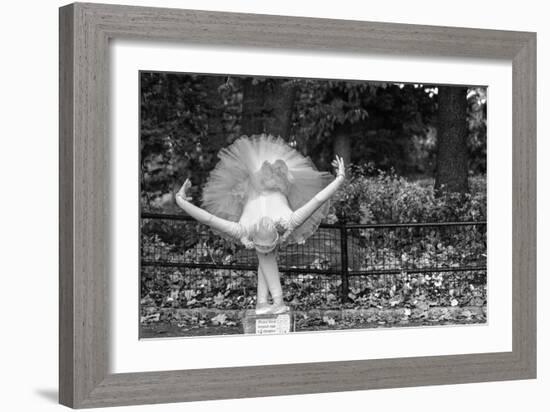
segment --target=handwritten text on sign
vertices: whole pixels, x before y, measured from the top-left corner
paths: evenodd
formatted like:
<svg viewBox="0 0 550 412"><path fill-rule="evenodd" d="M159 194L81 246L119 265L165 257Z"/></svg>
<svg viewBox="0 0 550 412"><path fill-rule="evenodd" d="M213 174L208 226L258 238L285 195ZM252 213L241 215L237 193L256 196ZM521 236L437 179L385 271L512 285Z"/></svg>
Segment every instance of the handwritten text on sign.
<svg viewBox="0 0 550 412"><path fill-rule="evenodd" d="M256 319L256 334L282 334L290 332L290 314L282 314L274 318L270 318Z"/></svg>

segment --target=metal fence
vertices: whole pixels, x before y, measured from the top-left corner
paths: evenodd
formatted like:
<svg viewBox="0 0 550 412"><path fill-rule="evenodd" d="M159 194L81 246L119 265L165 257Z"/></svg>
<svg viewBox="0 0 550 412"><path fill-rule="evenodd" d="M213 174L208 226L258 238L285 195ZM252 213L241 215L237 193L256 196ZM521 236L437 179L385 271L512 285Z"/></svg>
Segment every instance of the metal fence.
<svg viewBox="0 0 550 412"><path fill-rule="evenodd" d="M291 245L279 251L279 261L286 297L306 305L312 296L322 296L325 306L345 304L359 295L408 285L411 279L424 281L437 282L444 277L449 282L464 283L486 285L486 221L466 222L367 224L322 224L317 232L303 245ZM250 307L254 304L257 260L254 252L232 244L213 234L208 228L186 216L148 213L141 213L141 258L142 296L149 294L161 306L166 305L166 297L172 293L189 302L199 293L206 294L205 289L216 291L224 296L239 295L231 300L233 308Z"/></svg>

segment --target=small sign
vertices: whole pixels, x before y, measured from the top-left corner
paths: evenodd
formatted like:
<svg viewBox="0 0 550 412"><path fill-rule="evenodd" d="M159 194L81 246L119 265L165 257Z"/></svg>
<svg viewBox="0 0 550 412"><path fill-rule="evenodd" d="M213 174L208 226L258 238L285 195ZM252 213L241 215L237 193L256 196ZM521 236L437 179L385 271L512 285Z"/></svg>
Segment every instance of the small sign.
<svg viewBox="0 0 550 412"><path fill-rule="evenodd" d="M284 334L290 332L290 327L291 323L289 314L281 314L274 317L266 318L262 318L256 319L256 326L255 330L256 334Z"/></svg>

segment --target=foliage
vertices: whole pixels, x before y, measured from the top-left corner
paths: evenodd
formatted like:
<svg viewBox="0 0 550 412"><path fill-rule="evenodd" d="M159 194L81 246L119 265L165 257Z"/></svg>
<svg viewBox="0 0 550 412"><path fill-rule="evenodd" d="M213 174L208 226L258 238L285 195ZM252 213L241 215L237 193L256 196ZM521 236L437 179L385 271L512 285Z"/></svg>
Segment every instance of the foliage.
<svg viewBox="0 0 550 412"><path fill-rule="evenodd" d="M485 321L486 283L483 274L469 272L457 275L445 273L384 275L352 278L352 284L347 303L339 303L339 282L337 278L318 275L295 276L283 275L285 299L297 313L297 329L305 330L336 329L400 324L404 325L454 323L476 323ZM142 326L176 324L180 330L175 332L186 334L193 330L198 334L213 333L238 333L242 309L252 309L255 304L255 272L242 273L224 270L209 271L183 276L178 270L167 276L169 269L163 273L157 273L158 279L166 280L162 293L148 293L141 300L141 322ZM188 283L194 277L195 284Z"/></svg>
<svg viewBox="0 0 550 412"><path fill-rule="evenodd" d="M296 96L292 111L292 128L289 143L311 158L320 169L329 170L333 154L331 135L336 127L348 124L352 151L352 163L359 165L371 164L387 172L393 170L405 177L429 177L433 175L436 140L434 114L437 107L437 88L431 85L279 78L281 79L255 79L255 81L290 85L296 89ZM217 76L148 72L142 72L141 77L140 139L141 167L141 200L143 209L169 212L174 210L173 194L184 179L190 176L195 190L193 197L200 199L200 190L217 161L216 153L240 136L242 118L243 76ZM469 93L469 134L470 173L475 174L486 173L486 88L470 88Z"/></svg>
<svg viewBox="0 0 550 412"><path fill-rule="evenodd" d="M295 113L295 139L300 147L309 154L324 154L316 161L322 165L328 165L332 156L332 132L339 125L349 126L346 130L352 139L352 162L359 164L371 161L383 168L393 167L403 172L418 172L423 167L416 158L409 156L415 141L415 137L428 135L428 126L432 123L436 105L432 87L415 84L341 81L295 80L299 90Z"/></svg>
<svg viewBox="0 0 550 412"><path fill-rule="evenodd" d="M341 190L333 197L331 211L329 218L330 222L342 221L350 223L357 223L368 224L375 223L473 221L486 220L486 183L484 177L471 177L470 182L470 192L464 196L452 193L441 196L435 196L432 180L410 181L392 172L387 172L375 169L371 164L363 166L353 166Z"/></svg>
<svg viewBox="0 0 550 412"><path fill-rule="evenodd" d="M170 184L184 169L200 166L203 160L201 156L201 140L205 135L204 130L206 125L204 108L201 104L201 97L200 83L196 76L178 76L165 73L143 73L141 77L141 132L140 141L141 163L141 180L143 200L147 203L158 196L173 190Z"/></svg>
<svg viewBox="0 0 550 412"><path fill-rule="evenodd" d="M141 173L141 203L148 209L164 209L171 204L172 194L186 177L190 177L196 187L200 187L215 164L218 151L237 137L240 114L240 101L242 97L234 79L220 76L209 76L154 72L142 72L141 77L140 133ZM218 116L222 135L222 140L212 134Z"/></svg>
<svg viewBox="0 0 550 412"><path fill-rule="evenodd" d="M468 139L468 145L470 164L469 168L474 173L486 173L487 165L487 89L484 87L477 87L469 90L468 95L468 121L470 133Z"/></svg>

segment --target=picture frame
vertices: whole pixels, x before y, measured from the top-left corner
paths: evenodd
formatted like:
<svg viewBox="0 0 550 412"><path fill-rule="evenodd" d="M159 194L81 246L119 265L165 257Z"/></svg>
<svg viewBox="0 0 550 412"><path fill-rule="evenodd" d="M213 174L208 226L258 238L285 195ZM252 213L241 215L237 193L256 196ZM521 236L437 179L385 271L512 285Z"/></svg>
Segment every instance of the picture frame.
<svg viewBox="0 0 550 412"><path fill-rule="evenodd" d="M75 3L60 8L59 22L60 34L60 226L59 265L59 403L76 408L268 396L536 378L536 33L278 16L97 4ZM512 346L512 351L507 352L275 365L114 374L109 373L108 313L109 303L108 267L109 263L107 197L109 154L109 41L116 38L146 40L188 42L199 45L219 45L293 49L297 51L318 50L358 53L402 54L439 57L503 59L512 63L513 81L513 167Z"/></svg>

